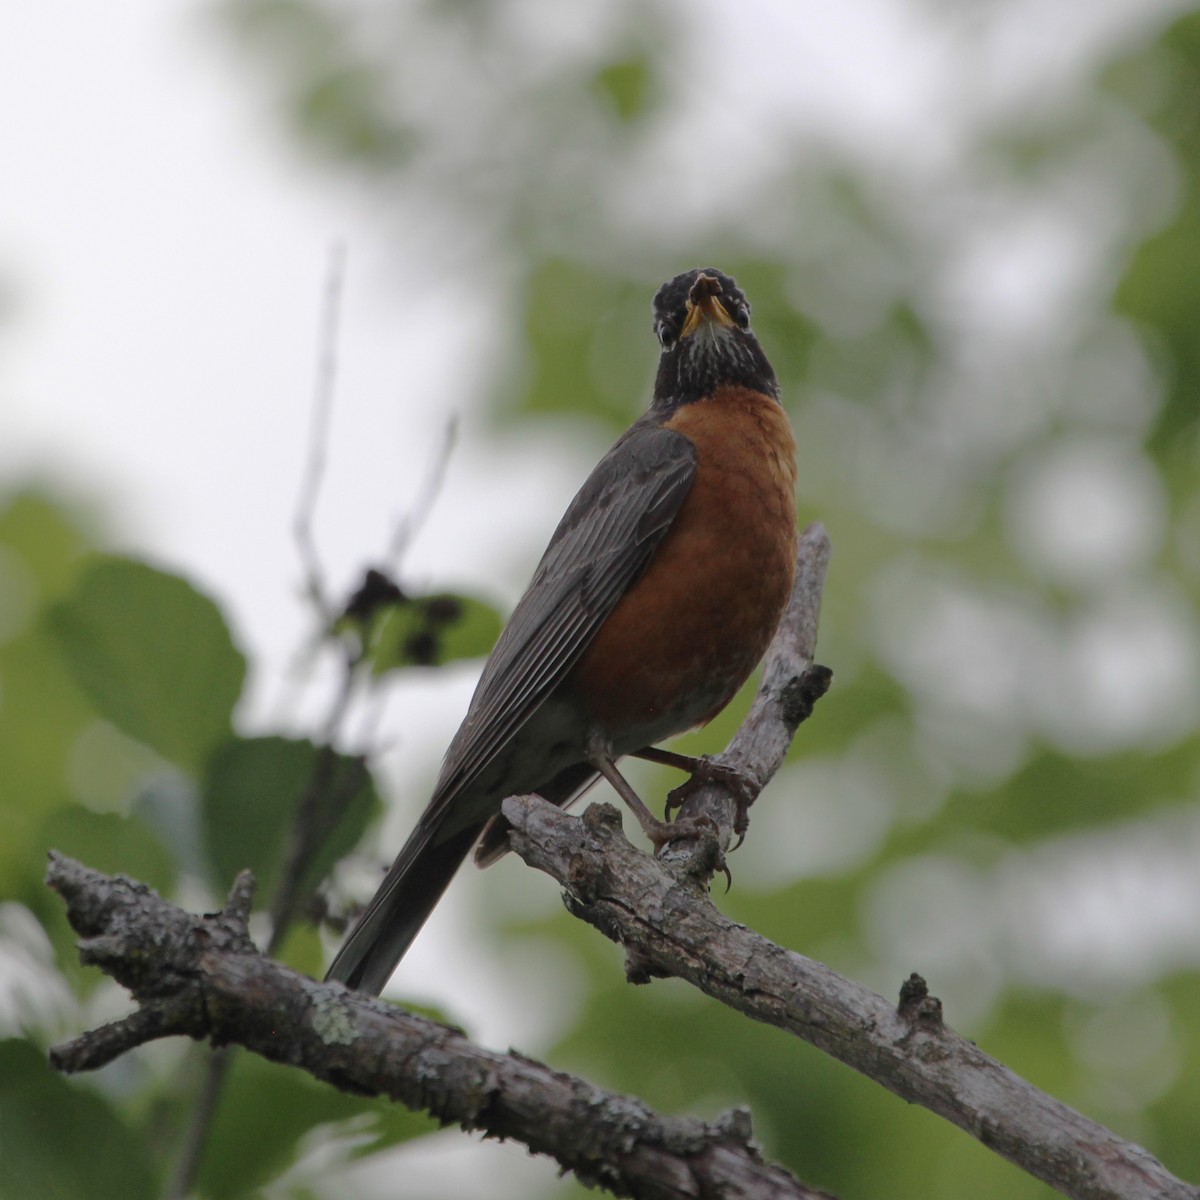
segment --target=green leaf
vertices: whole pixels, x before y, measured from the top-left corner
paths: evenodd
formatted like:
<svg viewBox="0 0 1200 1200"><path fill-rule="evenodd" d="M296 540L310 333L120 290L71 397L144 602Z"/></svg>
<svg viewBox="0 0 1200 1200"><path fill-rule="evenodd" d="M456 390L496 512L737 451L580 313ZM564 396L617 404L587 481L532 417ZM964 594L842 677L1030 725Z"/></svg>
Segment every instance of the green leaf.
<svg viewBox="0 0 1200 1200"><path fill-rule="evenodd" d="M107 1200L148 1200L156 1194L155 1181L144 1143L133 1134L105 1099L84 1087L69 1083L52 1070L42 1054L27 1041L0 1041L0 1191L5 1200Z"/></svg>
<svg viewBox="0 0 1200 1200"><path fill-rule="evenodd" d="M190 772L198 773L209 751L229 733L232 713L242 688L246 665L216 604L181 578L131 560L100 558L87 570L70 598L51 608L48 620L75 678L99 712L124 731Z"/></svg>
<svg viewBox="0 0 1200 1200"><path fill-rule="evenodd" d="M85 537L74 514L66 509L61 500L52 499L32 489L20 492L8 499L0 513L0 544L15 554L28 572L32 582L43 597L57 593L69 586L78 571L81 555L87 548Z"/></svg>
<svg viewBox="0 0 1200 1200"><path fill-rule="evenodd" d="M480 657L489 653L499 635L503 623L496 609L482 600L463 595L439 594L389 605L375 617L367 653L373 674L377 676L389 671L413 666L438 665L461 659Z"/></svg>
<svg viewBox="0 0 1200 1200"><path fill-rule="evenodd" d="M306 922L292 922L282 943L274 952L275 959L296 971L314 978L323 976L328 965L325 949L317 925Z"/></svg>
<svg viewBox="0 0 1200 1200"><path fill-rule="evenodd" d="M360 760L320 750L311 741L266 737L253 739L232 739L213 756L202 785L201 811L206 844L218 889L227 890L240 870L250 868L256 875L259 907L267 905L276 887L299 799L315 787L337 807L336 825L322 838L302 880L302 888L314 888L339 858L351 851L382 807L373 783Z"/></svg>
<svg viewBox="0 0 1200 1200"><path fill-rule="evenodd" d="M1167 144L1176 150L1173 185L1178 193L1169 225L1156 230L1126 258L1124 274L1116 286L1115 310L1151 328L1172 362L1151 445L1168 462L1172 448L1183 452L1189 488L1193 481L1192 448L1198 418L1197 389L1200 385L1200 349L1197 345L1194 316L1200 300L1200 174L1197 164L1200 142L1194 123L1180 115L1194 112L1200 97L1200 14L1188 13L1169 28L1147 64L1148 52L1141 50L1109 72L1109 85L1120 93L1137 77L1145 78L1148 64L1155 99L1146 115Z"/></svg>
<svg viewBox="0 0 1200 1200"><path fill-rule="evenodd" d="M651 63L646 57L638 56L611 63L597 73L593 81L595 89L609 104L622 122L629 123L642 116L647 109L651 90L652 74Z"/></svg>
<svg viewBox="0 0 1200 1200"><path fill-rule="evenodd" d="M46 813L70 800L65 766L80 734L94 719L92 710L67 671L63 659L40 619L49 597L66 592L77 576L84 539L69 515L33 491L20 493L0 504L0 764L0 829L0 894L15 895L34 873L40 878L43 856L36 836Z"/></svg>
<svg viewBox="0 0 1200 1200"><path fill-rule="evenodd" d="M386 102L387 82L378 70L364 63L333 63L297 95L299 120L302 130L314 144L338 158L369 161L384 167L401 167L410 155L412 144L408 129L396 121Z"/></svg>
<svg viewBox="0 0 1200 1200"><path fill-rule="evenodd" d="M241 1052L234 1059L210 1137L213 1152L205 1156L198 1191L211 1200L227 1200L260 1195L259 1190L291 1165L302 1148L305 1135L318 1126L355 1120L358 1132L368 1140L357 1152L368 1153L436 1130L433 1119L382 1100L346 1095L296 1070Z"/></svg>
<svg viewBox="0 0 1200 1200"><path fill-rule="evenodd" d="M81 732L94 720L91 710L75 685L53 643L37 628L0 648L0 764L0 820L4 832L0 840L0 894L10 894L33 860L41 870L42 852L37 837L46 814L71 800L65 766ZM5 703L3 699L20 697L20 703Z"/></svg>
<svg viewBox="0 0 1200 1200"><path fill-rule="evenodd" d="M512 410L524 416L548 413L577 417L581 411L605 419L612 429L625 429L637 408L649 398L657 359L657 347L649 319L649 297L654 291L645 284L569 261L553 259L540 264L527 283L525 310L527 372Z"/></svg>

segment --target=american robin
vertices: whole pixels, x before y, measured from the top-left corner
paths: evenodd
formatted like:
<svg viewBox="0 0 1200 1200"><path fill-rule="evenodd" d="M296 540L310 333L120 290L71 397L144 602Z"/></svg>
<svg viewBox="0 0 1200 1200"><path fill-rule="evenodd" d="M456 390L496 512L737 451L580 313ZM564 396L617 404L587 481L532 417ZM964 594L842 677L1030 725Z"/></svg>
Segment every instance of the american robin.
<svg viewBox="0 0 1200 1200"><path fill-rule="evenodd" d="M750 327L750 305L732 278L711 267L682 273L660 287L653 301L654 329L662 346L652 403L600 461L564 514L526 590L488 658L464 721L448 749L432 798L373 899L341 948L326 977L378 995L473 845L479 865L488 865L506 850L506 826L499 807L509 795L533 792L565 806L603 775L621 793L656 846L685 831L652 815L615 766L624 755L670 760L654 743L709 721L730 701L763 656L784 608L796 568L795 444L773 371Z"/></svg>

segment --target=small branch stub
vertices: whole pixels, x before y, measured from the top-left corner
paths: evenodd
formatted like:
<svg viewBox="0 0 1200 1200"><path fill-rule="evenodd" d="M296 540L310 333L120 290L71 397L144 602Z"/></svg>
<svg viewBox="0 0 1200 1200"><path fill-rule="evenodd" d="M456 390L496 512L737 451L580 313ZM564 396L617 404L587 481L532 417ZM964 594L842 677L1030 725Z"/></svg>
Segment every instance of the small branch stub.
<svg viewBox="0 0 1200 1200"><path fill-rule="evenodd" d="M901 985L898 1009L900 1016L914 1026L920 1025L929 1032L936 1032L942 1028L943 1020L942 1002L936 997L930 995L926 982L918 973L914 973Z"/></svg>

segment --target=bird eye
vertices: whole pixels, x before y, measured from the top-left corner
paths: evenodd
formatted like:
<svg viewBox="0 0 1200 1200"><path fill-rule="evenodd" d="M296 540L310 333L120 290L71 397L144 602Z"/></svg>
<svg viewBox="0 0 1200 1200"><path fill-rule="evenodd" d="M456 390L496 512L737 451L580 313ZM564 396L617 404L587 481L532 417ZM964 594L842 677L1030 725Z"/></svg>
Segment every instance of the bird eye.
<svg viewBox="0 0 1200 1200"><path fill-rule="evenodd" d="M740 328L745 329L749 328L750 318L750 313L749 306L743 302L743 303L736 305L733 315L734 319Z"/></svg>
<svg viewBox="0 0 1200 1200"><path fill-rule="evenodd" d="M663 350L670 350L674 345L677 339L676 335L669 325L665 320L660 319L655 322L654 331L658 339Z"/></svg>

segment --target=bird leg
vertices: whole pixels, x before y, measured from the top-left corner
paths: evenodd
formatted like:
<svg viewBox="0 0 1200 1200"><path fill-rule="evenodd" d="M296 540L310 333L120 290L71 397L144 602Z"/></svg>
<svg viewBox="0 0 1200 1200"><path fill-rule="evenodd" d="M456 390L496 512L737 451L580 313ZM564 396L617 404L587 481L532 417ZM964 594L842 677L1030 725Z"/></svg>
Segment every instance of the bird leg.
<svg viewBox="0 0 1200 1200"><path fill-rule="evenodd" d="M636 757L649 762L674 768L691 773L695 771L702 759L672 751L652 746L648 746L632 752L630 757Z"/></svg>
<svg viewBox="0 0 1200 1200"><path fill-rule="evenodd" d="M587 760L610 784L631 810L654 847L656 852L673 840L697 838L715 830L714 823L706 817L670 822L656 818L634 789L618 770L608 748L594 743L588 747Z"/></svg>
<svg viewBox="0 0 1200 1200"><path fill-rule="evenodd" d="M672 810L680 807L693 792L708 783L714 782L727 788L733 798L735 809L733 832L739 836L734 849L740 845L748 828L748 809L757 796L758 789L746 773L735 767L725 764L710 756L694 757L655 747L646 747L631 753L633 757L689 772L690 778L669 793L665 805L665 811L668 818Z"/></svg>

